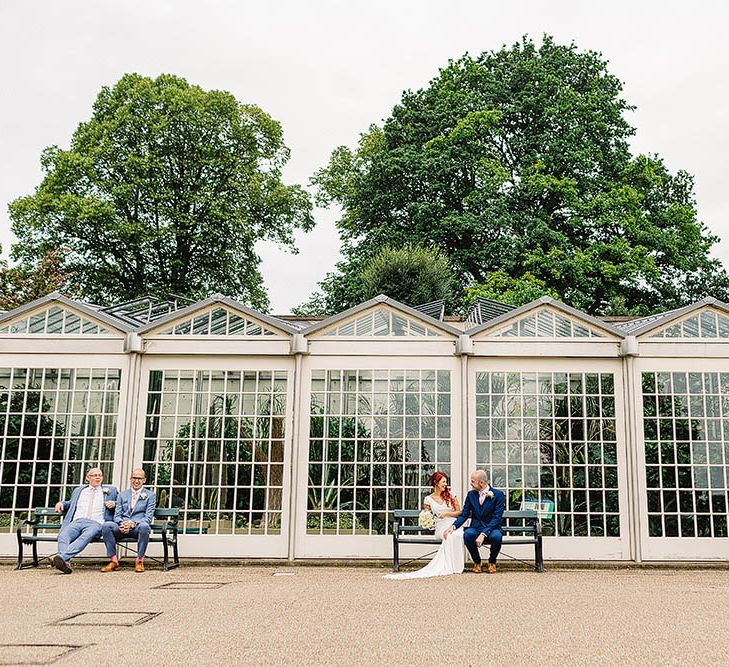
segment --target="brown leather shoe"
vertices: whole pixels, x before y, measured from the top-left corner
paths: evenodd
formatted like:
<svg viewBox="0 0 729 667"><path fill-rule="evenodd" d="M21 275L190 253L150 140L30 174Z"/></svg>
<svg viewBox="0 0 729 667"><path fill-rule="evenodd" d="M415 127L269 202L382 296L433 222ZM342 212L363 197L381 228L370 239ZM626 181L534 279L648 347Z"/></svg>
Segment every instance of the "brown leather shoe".
<svg viewBox="0 0 729 667"><path fill-rule="evenodd" d="M482 571L482 566L479 562L479 564L474 564L473 569L472 571L475 573L481 573Z"/></svg>
<svg viewBox="0 0 729 667"><path fill-rule="evenodd" d="M496 573L496 564L494 563L489 563L487 568L487 572L488 574L492 574Z"/></svg>
<svg viewBox="0 0 729 667"><path fill-rule="evenodd" d="M144 572L144 565L142 561L137 561L135 565L135 572L138 573Z"/></svg>
<svg viewBox="0 0 729 667"><path fill-rule="evenodd" d="M54 567L63 573L68 574L72 573L72 569L70 563L65 561L58 555L52 555L49 560L52 566Z"/></svg>
<svg viewBox="0 0 729 667"><path fill-rule="evenodd" d="M112 572L116 570L120 567L119 563L116 561L110 561L109 563L101 568L101 572Z"/></svg>

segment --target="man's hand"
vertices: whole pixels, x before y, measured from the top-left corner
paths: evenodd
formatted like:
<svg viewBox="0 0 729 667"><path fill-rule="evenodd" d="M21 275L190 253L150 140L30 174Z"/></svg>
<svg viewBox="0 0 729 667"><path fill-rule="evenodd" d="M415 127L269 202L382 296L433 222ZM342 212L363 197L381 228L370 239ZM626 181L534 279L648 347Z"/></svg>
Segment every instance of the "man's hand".
<svg viewBox="0 0 729 667"><path fill-rule="evenodd" d="M105 507L109 509L114 509L116 505L116 502L113 500L109 500L105 502Z"/></svg>
<svg viewBox="0 0 729 667"><path fill-rule="evenodd" d="M63 512L64 505L63 502L57 502L54 508L56 512Z"/></svg>
<svg viewBox="0 0 729 667"><path fill-rule="evenodd" d="M485 539L485 534L481 533L476 540L476 545L479 549L483 544Z"/></svg>
<svg viewBox="0 0 729 667"><path fill-rule="evenodd" d="M120 523L120 532L123 534L128 534L130 531L134 526L133 522L127 520Z"/></svg>

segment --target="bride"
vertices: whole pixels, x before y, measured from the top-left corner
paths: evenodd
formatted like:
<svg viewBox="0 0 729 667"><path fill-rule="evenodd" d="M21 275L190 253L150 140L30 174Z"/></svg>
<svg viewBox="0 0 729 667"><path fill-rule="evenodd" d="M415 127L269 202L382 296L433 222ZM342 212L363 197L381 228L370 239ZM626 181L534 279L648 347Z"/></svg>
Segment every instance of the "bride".
<svg viewBox="0 0 729 667"><path fill-rule="evenodd" d="M464 547L463 526L451 533L447 539L443 540L435 556L429 563L419 570L411 572L384 575L389 579L410 579L440 576L463 572L464 566ZM433 488L433 492L424 498L423 505L424 509L431 511L436 517L435 535L442 538L443 532L454 523L456 517L460 515L461 508L457 498L450 492L448 476L444 473L437 470L432 476L429 481Z"/></svg>

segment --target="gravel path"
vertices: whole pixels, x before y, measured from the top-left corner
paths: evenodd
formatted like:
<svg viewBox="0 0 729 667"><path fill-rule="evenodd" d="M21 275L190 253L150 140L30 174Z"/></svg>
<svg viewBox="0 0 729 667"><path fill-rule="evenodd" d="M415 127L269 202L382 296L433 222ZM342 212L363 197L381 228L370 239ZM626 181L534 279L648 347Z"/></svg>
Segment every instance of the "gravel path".
<svg viewBox="0 0 729 667"><path fill-rule="evenodd" d="M267 665L561 665L729 665L729 570L553 570L540 575L526 570L501 570L495 575L466 573L437 579L401 581L383 580L384 569L359 567L255 566L189 567L166 573L151 566L144 574L134 574L128 566L110 575L83 566L68 577L48 568L16 572L7 566L0 567L0 644L67 644L67 648L0 646L0 664L41 664L68 650L52 664L223 665L257 663ZM60 620L82 612L117 612L76 617L58 626ZM136 625L146 612L159 614ZM67 625L80 622L107 623L112 625Z"/></svg>

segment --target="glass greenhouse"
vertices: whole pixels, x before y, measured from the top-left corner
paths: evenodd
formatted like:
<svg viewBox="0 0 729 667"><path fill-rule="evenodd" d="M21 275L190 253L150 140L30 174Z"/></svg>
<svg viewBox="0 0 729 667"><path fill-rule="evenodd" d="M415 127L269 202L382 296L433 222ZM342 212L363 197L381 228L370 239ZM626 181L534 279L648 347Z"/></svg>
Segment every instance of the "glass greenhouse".
<svg viewBox="0 0 729 667"><path fill-rule="evenodd" d="M519 308L481 301L465 322L445 322L437 304L414 310L383 295L323 321L269 317L221 295L198 302L141 300L104 309L55 293L0 316L0 555L15 554L15 526L35 507L53 505L83 480L87 467L100 465L108 482L124 488L132 468L142 465L161 505L181 509L181 552L184 556L242 558L390 558L392 510L419 507L435 469L450 473L455 494L463 498L471 469L486 468L495 486L506 491L509 510L525 502L542 501L545 558L585 560L713 560L729 558L727 492L729 488L729 306L712 299L643 319L605 322L546 297Z"/></svg>

